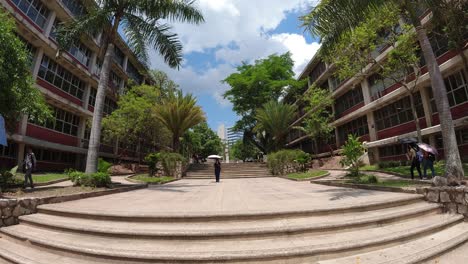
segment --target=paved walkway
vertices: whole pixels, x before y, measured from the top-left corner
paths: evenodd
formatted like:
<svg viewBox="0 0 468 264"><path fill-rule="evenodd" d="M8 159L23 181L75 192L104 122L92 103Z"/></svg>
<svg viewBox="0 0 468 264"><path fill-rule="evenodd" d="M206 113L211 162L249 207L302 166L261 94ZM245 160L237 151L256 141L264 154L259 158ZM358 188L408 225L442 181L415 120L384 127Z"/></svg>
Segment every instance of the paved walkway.
<svg viewBox="0 0 468 264"><path fill-rule="evenodd" d="M39 189L47 189L51 187L66 187L73 186L73 184L71 181L67 180L68 181L63 181L58 183L47 185L41 186L37 186L34 188ZM111 176L112 181L113 183L128 184L138 184L138 183L127 181L125 178L129 175L126 175L122 176Z"/></svg>
<svg viewBox="0 0 468 264"><path fill-rule="evenodd" d="M411 194L394 193L355 189L339 188L311 184L307 182L296 182L278 178L254 178L241 180L233 179L226 179L217 184L212 180L182 180L159 186L150 186L149 188L135 191L80 200L52 205L56 208L70 209L81 212L112 214L148 215L177 214L195 214L206 213L213 214L285 211L316 209L322 209L352 205L366 204L370 202L380 202L395 198L415 197Z"/></svg>

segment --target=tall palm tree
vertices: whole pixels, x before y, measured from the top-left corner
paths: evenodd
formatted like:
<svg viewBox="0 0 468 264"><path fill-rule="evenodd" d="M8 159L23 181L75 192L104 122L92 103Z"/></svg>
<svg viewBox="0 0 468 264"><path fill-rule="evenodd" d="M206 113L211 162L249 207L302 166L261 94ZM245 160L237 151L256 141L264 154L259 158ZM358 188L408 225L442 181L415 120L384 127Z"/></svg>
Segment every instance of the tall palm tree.
<svg viewBox="0 0 468 264"><path fill-rule="evenodd" d="M267 150L271 151L275 151L280 149L284 147L287 135L290 129L290 126L295 117L296 107L295 105L290 105L275 101L270 101L265 103L261 109L257 110L256 119L257 123L253 131L259 134L263 134L268 140L270 144L267 144Z"/></svg>
<svg viewBox="0 0 468 264"><path fill-rule="evenodd" d="M177 91L179 92L171 94L168 98L163 101L162 105L156 107L155 112L155 117L161 121L163 125L167 127L172 134L172 147L175 152L179 151L180 145L180 138L187 130L204 121L205 117L203 112L200 106L196 105L197 99L190 94L183 95L181 91Z"/></svg>
<svg viewBox="0 0 468 264"><path fill-rule="evenodd" d="M457 144L455 132L445 85L425 28L422 24L417 11L421 9L420 1L404 0L356 0L352 1L344 0L329 0L320 2L309 14L302 17L303 27L314 35L321 37L323 52L330 51L334 44L338 43L341 37L344 34L352 30L366 19L366 14L372 10L378 9L384 5L389 4L396 4L401 11L402 16L415 28L417 39L420 45L424 58L426 62L437 109L439 116L446 159L445 176L449 178L449 182L457 181L463 178L464 173Z"/></svg>
<svg viewBox="0 0 468 264"><path fill-rule="evenodd" d="M148 62L148 48L152 47L158 51L168 65L173 68L179 67L182 60L182 46L176 35L171 32L171 27L163 21L178 21L198 24L203 22L204 18L199 10L192 5L194 1L187 0L96 0L96 5L88 7L88 14L66 23L60 27L58 37L59 43L64 47L68 46L83 33L87 33L91 36L99 32L104 32L102 48L105 53L96 98L87 158L86 173L96 172L101 132L101 122L105 97L105 91L107 87L111 68L111 63L114 52L114 46L119 27L123 31L130 47L140 60L144 62Z"/></svg>

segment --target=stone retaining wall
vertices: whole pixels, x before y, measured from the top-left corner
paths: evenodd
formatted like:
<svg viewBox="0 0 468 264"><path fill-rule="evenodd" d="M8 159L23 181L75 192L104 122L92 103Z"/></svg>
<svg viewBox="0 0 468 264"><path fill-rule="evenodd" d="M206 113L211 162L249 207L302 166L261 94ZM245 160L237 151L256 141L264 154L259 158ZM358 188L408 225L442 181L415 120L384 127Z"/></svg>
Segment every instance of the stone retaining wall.
<svg viewBox="0 0 468 264"><path fill-rule="evenodd" d="M445 210L451 213L456 213L464 215L467 220L468 218L468 187L462 186L457 187L439 187L421 188L417 190L417 192L424 195L426 200L430 202L436 203L440 203L444 205Z"/></svg>

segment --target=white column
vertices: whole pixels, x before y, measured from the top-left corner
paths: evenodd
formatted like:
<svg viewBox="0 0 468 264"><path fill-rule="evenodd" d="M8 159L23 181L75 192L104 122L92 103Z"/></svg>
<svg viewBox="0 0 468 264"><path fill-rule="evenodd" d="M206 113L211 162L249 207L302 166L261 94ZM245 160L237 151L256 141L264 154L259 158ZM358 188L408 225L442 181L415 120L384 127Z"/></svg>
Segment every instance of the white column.
<svg viewBox="0 0 468 264"><path fill-rule="evenodd" d="M128 62L128 55L127 57L125 54L123 63L122 67L125 73L126 73Z"/></svg>
<svg viewBox="0 0 468 264"><path fill-rule="evenodd" d="M41 64L44 53L43 49L41 48L39 48L36 53L33 65L32 72L32 77L34 81L37 79L38 72Z"/></svg>
<svg viewBox="0 0 468 264"><path fill-rule="evenodd" d="M363 94L364 101L365 105L369 104L371 101L370 89L368 79L366 78L365 77L361 83L361 86Z"/></svg>
<svg viewBox="0 0 468 264"><path fill-rule="evenodd" d="M53 25L55 21L56 15L55 11L51 10L50 14L49 15L48 19L44 28L44 35L48 38L50 35Z"/></svg>
<svg viewBox="0 0 468 264"><path fill-rule="evenodd" d="M79 139L79 146L77 146L82 148L84 145L84 140L83 142L85 135L86 125L86 121L87 121L86 117L82 116L81 118L80 116L80 120L78 128L78 135L77 135Z"/></svg>
<svg viewBox="0 0 468 264"><path fill-rule="evenodd" d="M83 107L86 111L88 109L90 93L91 93L91 84L89 83L87 83L85 87L83 98Z"/></svg>
<svg viewBox="0 0 468 264"><path fill-rule="evenodd" d="M419 90L420 92L422 102L425 116L426 124L427 122L427 127L431 127L432 125L432 111L431 107L430 100L426 87L424 87Z"/></svg>

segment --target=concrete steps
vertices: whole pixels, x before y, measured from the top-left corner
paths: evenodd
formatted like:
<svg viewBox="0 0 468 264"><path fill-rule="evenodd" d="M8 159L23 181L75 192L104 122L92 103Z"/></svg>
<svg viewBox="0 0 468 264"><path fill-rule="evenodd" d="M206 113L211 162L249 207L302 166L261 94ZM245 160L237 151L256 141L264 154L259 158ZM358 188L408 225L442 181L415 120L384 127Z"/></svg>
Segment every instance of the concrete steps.
<svg viewBox="0 0 468 264"><path fill-rule="evenodd" d="M442 214L439 205L426 203L418 195L411 198L394 198L384 202L340 206L323 209L274 212L194 213L190 214L164 213L124 215L74 210L46 205L39 206L39 214L20 217L20 225L1 228L2 238L0 242L0 257L13 263L43 264L52 263L82 264L107 263L240 263L349 263L357 257L371 260L363 263L384 263L379 256L392 256L396 261L404 256L405 262L388 262L393 263L415 263L408 260L414 259L420 261L430 258L434 254L440 254L468 239L468 224L462 222L463 218L459 215ZM431 254L421 254L433 248L438 248ZM402 250L402 255L394 253Z"/></svg>
<svg viewBox="0 0 468 264"><path fill-rule="evenodd" d="M438 263L436 264L455 263L468 263L468 242L465 242L461 245L460 242L468 240L467 237L468 224L464 222L464 230L459 230L459 236L453 238L450 244L439 245L439 248L444 248L457 245L450 250L444 250L446 251L441 250L437 251L438 255L428 260L423 262L423 264L431 264Z"/></svg>
<svg viewBox="0 0 468 264"><path fill-rule="evenodd" d="M220 166L222 167L221 174L221 179L251 178L268 177L273 177L269 172L265 164L257 163L224 163ZM213 164L207 163L205 164L191 164L186 174L185 178L192 179L205 179L214 178L214 171Z"/></svg>

